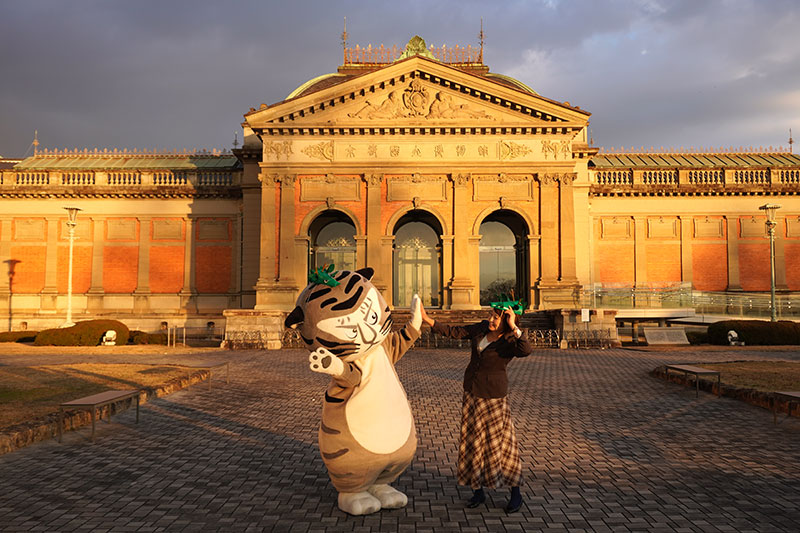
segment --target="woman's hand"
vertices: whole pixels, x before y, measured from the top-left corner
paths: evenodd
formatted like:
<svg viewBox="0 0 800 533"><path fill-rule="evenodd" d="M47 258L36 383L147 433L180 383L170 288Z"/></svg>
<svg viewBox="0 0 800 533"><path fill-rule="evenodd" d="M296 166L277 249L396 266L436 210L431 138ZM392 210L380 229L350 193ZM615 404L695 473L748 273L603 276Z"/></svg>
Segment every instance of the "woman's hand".
<svg viewBox="0 0 800 533"><path fill-rule="evenodd" d="M509 308L506 308L503 312L503 316L509 329L513 331L517 328L515 320L515 316L513 311Z"/></svg>
<svg viewBox="0 0 800 533"><path fill-rule="evenodd" d="M420 308L422 317L422 321L429 326L432 327L435 321L427 315L427 314L424 307L420 302Z"/></svg>

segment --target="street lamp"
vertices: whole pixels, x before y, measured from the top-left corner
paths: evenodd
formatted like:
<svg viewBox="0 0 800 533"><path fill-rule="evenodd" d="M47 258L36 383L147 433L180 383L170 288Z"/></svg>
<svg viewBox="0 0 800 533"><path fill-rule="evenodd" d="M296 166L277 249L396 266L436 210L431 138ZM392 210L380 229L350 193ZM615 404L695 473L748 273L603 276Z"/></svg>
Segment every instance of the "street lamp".
<svg viewBox="0 0 800 533"><path fill-rule="evenodd" d="M766 225L770 243L770 255L771 277L771 321L776 322L777 316L775 290L775 251L774 244L775 228L777 224L775 220L776 211L782 206L775 204L766 204L758 208L765 212L767 218Z"/></svg>
<svg viewBox="0 0 800 533"><path fill-rule="evenodd" d="M68 227L69 243L68 283L68 290L67 311L66 320L61 327L70 327L74 325L72 318L72 289L73 267L73 249L77 214L81 209L74 207L67 207L63 208L68 211L68 219L66 223Z"/></svg>

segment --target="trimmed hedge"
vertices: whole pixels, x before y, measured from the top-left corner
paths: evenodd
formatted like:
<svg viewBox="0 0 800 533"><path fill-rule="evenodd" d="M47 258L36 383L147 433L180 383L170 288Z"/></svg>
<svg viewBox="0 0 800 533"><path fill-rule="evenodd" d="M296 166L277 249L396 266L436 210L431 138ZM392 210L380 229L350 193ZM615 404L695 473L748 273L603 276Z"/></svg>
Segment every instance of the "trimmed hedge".
<svg viewBox="0 0 800 533"><path fill-rule="evenodd" d="M760 320L727 320L711 324L708 328L709 343L719 345L728 345L727 331L732 330L736 332L740 341L742 341L747 345L800 345L800 323L789 321L779 321L775 322Z"/></svg>
<svg viewBox="0 0 800 533"><path fill-rule="evenodd" d="M116 345L122 345L127 344L129 336L129 328L117 320L89 320L78 323L72 327L51 329L41 331L36 337L34 344L38 346L44 345L67 346L95 346L100 344L106 331L113 330L117 332Z"/></svg>
<svg viewBox="0 0 800 533"><path fill-rule="evenodd" d="M709 337L707 332L693 331L686 331L687 339L691 345L709 344Z"/></svg>
<svg viewBox="0 0 800 533"><path fill-rule="evenodd" d="M156 344L167 345L167 335L164 333L149 333L137 330L132 330L130 333L130 342L137 345L146 344Z"/></svg>
<svg viewBox="0 0 800 533"><path fill-rule="evenodd" d="M29 331L18 331L4 332L0 333L0 342L17 342L21 343L26 342L33 342L38 333L37 331Z"/></svg>

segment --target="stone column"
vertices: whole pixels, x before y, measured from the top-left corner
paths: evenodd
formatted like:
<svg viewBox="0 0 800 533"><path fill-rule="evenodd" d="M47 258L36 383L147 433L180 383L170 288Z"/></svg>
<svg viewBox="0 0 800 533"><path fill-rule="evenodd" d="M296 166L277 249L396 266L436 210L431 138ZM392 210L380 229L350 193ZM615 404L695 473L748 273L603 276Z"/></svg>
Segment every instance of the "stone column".
<svg viewBox="0 0 800 533"><path fill-rule="evenodd" d="M467 174L456 174L452 175L453 185L453 257L470 258L470 232L468 213L468 207L471 200L471 177ZM449 284L450 288L450 308L455 310L480 308L480 304L474 297L476 281L473 277L473 273L479 270L468 261L454 260L452 269L453 277Z"/></svg>
<svg viewBox="0 0 800 533"><path fill-rule="evenodd" d="M45 282L44 287L40 294L40 312L46 314L55 314L57 311L57 298L58 294L57 285L57 271L58 265L57 258L59 245L58 238L58 229L60 218L46 218L47 228L47 242L45 262Z"/></svg>
<svg viewBox="0 0 800 533"><path fill-rule="evenodd" d="M727 290L732 291L741 291L739 271L739 251L738 247L739 243L738 216L725 217L727 224L727 248L728 270L728 285Z"/></svg>
<svg viewBox="0 0 800 533"><path fill-rule="evenodd" d="M692 245L692 230L693 218L689 216L678 216L681 234L680 246L681 254L681 280L684 282L691 282L693 278Z"/></svg>
<svg viewBox="0 0 800 533"><path fill-rule="evenodd" d="M368 266L372 266L367 261L367 234L355 234L354 238L356 245L356 259L355 268L358 269ZM373 267L376 271L376 276L378 267ZM307 240L311 238L306 237Z"/></svg>
<svg viewBox="0 0 800 533"><path fill-rule="evenodd" d="M373 268L376 272L371 282L385 295L391 288L391 258L388 264L383 262L382 249L383 229L381 223L381 209L382 186L384 178L383 174L371 174L365 176L366 186L366 199L367 203L366 214L366 252L365 265Z"/></svg>
<svg viewBox="0 0 800 533"><path fill-rule="evenodd" d="M529 289L524 296L530 309L536 308L538 304L538 291L536 288L536 282L541 276L539 257L540 235L528 235L528 266L529 270L528 275L529 284L528 282Z"/></svg>
<svg viewBox="0 0 800 533"><path fill-rule="evenodd" d="M91 281L90 287L87 293L87 308L89 312L94 314L102 312L104 305L103 271L104 261L104 252L105 230L106 218L92 217L93 231L92 248Z"/></svg>
<svg viewBox="0 0 800 533"><path fill-rule="evenodd" d="M184 221L185 228L184 243L184 274L183 285L179 294L180 298L180 311L187 314L197 312L197 294L195 285L196 273L194 267L195 263L196 265L194 239L195 227L193 218L185 216Z"/></svg>
<svg viewBox="0 0 800 533"><path fill-rule="evenodd" d="M150 308L149 299L151 293L149 285L150 265L151 231L151 217L139 217L139 237L138 270L137 287L133 293L134 299L134 313L148 313Z"/></svg>
<svg viewBox="0 0 800 533"><path fill-rule="evenodd" d="M259 176L262 185L261 194L259 275L256 285L256 309L265 309L269 307L269 298L268 289L274 286L276 278L276 255L277 251L276 234L276 189L281 181L275 176L270 176L262 172Z"/></svg>

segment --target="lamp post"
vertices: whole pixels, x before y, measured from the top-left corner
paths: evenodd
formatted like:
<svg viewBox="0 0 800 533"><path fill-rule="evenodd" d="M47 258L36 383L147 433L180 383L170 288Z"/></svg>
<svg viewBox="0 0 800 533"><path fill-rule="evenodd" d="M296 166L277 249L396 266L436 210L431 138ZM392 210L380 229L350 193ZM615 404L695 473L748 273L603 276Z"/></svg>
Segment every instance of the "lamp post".
<svg viewBox="0 0 800 533"><path fill-rule="evenodd" d="M767 218L766 225L770 243L770 255L771 277L771 321L775 322L777 319L775 288L775 249L774 244L775 228L777 224L775 220L776 211L782 206L775 204L766 204L758 207L765 212Z"/></svg>
<svg viewBox="0 0 800 533"><path fill-rule="evenodd" d="M70 327L74 325L72 318L72 288L73 266L73 251L75 230L76 224L77 214L81 209L74 207L67 207L63 208L68 211L68 219L66 223L68 227L69 243L68 277L68 290L67 311L66 320L61 327Z"/></svg>

